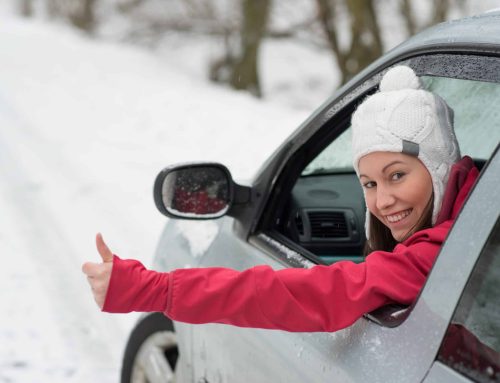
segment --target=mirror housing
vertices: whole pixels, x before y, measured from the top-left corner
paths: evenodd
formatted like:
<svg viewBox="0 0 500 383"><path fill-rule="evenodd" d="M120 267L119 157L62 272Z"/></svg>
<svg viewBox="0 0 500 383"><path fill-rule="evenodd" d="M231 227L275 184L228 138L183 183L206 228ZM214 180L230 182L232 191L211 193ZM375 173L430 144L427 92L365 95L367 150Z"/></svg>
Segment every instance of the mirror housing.
<svg viewBox="0 0 500 383"><path fill-rule="evenodd" d="M161 213L171 218L194 219L198 220L219 218L227 214L233 206L249 202L250 198L250 188L238 185L233 180L229 171L224 165L216 163L188 163L190 164L173 165L162 170L156 178L154 185L154 197L155 205Z"/></svg>

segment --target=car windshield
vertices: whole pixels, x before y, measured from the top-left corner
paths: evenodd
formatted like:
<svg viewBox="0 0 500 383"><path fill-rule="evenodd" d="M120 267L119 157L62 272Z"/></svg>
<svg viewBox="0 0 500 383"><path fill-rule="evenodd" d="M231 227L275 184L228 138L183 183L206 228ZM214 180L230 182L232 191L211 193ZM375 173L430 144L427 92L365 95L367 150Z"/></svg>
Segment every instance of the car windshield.
<svg viewBox="0 0 500 383"><path fill-rule="evenodd" d="M440 95L451 107L454 111L455 129L460 146L462 155L468 155L475 159L488 159L500 140L500 113L497 106L500 101L500 86L496 83L456 79L442 77L422 76L421 79L426 89ZM300 176L353 172L351 148L351 131L350 127L335 140L312 161L308 165L302 172Z"/></svg>
<svg viewBox="0 0 500 383"><path fill-rule="evenodd" d="M352 160L351 141L352 133L350 127L345 131L336 139L312 161L308 165L302 172L300 176L305 176L317 174L325 174L347 172L353 172Z"/></svg>
<svg viewBox="0 0 500 383"><path fill-rule="evenodd" d="M500 139L500 113L498 107L500 100L500 85L496 83L445 78L439 77L421 76L425 88L440 95L450 106L454 110L455 130L462 154L481 159L489 159Z"/></svg>

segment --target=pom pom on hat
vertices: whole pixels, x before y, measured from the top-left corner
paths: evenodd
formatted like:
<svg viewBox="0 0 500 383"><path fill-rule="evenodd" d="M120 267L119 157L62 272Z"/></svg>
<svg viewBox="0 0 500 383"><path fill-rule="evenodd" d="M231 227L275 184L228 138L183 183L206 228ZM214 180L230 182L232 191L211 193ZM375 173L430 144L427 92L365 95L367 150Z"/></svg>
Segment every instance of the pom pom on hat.
<svg viewBox="0 0 500 383"><path fill-rule="evenodd" d="M460 159L460 153L453 126L453 111L441 97L424 89L421 81L412 69L406 66L397 66L388 70L380 82L379 91L363 101L352 116L352 140L353 166L359 177L359 161L363 156L373 152L381 151L403 153L417 157L426 167L431 176L433 184L434 203L432 215L432 224L434 224L440 209L451 166ZM369 225L370 215L367 209L365 225L367 239L369 239Z"/></svg>
<svg viewBox="0 0 500 383"><path fill-rule="evenodd" d="M409 89L423 89L422 83L418 77L412 69L406 66L397 66L388 71L382 79L379 86L380 92L394 91L398 90Z"/></svg>

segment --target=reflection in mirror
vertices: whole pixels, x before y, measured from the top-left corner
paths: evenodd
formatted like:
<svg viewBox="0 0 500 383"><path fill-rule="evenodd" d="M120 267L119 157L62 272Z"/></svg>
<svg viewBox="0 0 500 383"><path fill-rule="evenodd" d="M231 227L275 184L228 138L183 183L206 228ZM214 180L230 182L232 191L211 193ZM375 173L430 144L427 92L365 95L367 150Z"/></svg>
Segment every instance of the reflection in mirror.
<svg viewBox="0 0 500 383"><path fill-rule="evenodd" d="M230 198L230 183L227 175L221 168L212 166L197 167L185 168L173 171L167 174L163 182L162 189L162 198L165 208L172 214L182 217L216 218L225 214L229 208Z"/></svg>

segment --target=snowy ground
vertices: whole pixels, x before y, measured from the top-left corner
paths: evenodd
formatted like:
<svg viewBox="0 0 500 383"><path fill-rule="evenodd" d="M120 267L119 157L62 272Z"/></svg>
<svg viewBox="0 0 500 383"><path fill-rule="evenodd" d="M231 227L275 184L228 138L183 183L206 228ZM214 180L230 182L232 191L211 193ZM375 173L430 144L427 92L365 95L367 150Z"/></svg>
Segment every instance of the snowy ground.
<svg viewBox="0 0 500 383"><path fill-rule="evenodd" d="M265 88L271 98L261 101L208 84L205 79L203 42L187 46L181 42L161 54L153 54L134 48L89 40L68 29L35 22L26 22L0 13L0 248L3 252L0 273L0 382L118 382L120 361L127 334L138 316L101 314L95 305L80 267L85 260L98 260L93 241L95 233L101 230L114 252L124 257L139 259L148 265L165 219L153 208L152 185L157 172L166 165L182 161L209 160L222 162L228 166L236 179L248 179L278 144L298 126L312 110L332 92L337 80L330 55L292 44L266 44L263 51Z"/></svg>
<svg viewBox="0 0 500 383"><path fill-rule="evenodd" d="M182 71L168 61L136 49L92 41L60 27L3 18L0 23L0 166L0 243L3 265L0 271L0 382L117 382L123 348L129 331L137 317L133 315L116 316L99 313L80 268L83 261L99 259L93 244L95 232L101 231L115 252L125 257L137 258L148 264L165 219L153 208L152 185L157 172L166 165L189 160L214 160L226 163L236 178L249 178L271 152L308 114L307 108L296 111L289 106L263 102L207 84L203 79Z"/></svg>

